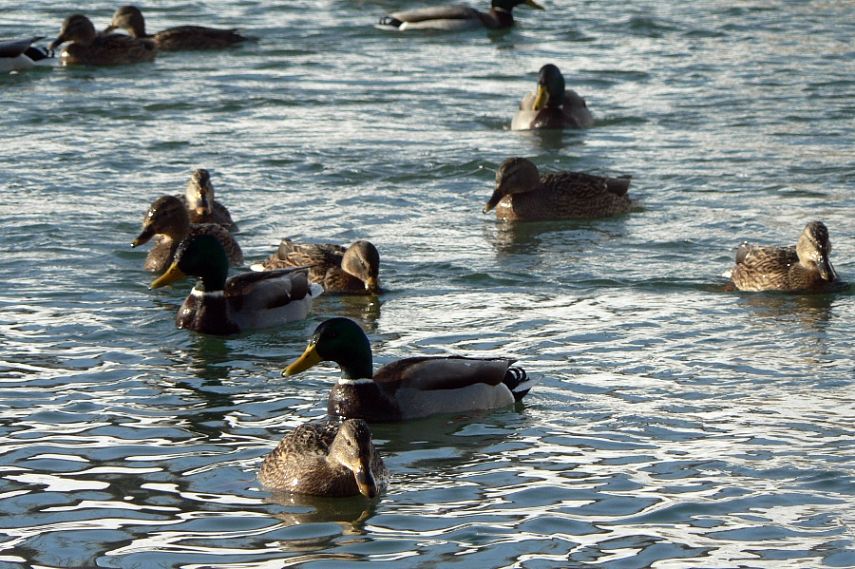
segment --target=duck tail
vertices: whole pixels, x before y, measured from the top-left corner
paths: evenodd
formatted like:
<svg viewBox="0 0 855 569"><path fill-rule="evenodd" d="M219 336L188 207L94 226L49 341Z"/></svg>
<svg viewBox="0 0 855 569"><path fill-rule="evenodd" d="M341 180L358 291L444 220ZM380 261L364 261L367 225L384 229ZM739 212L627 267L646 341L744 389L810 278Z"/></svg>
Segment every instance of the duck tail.
<svg viewBox="0 0 855 569"><path fill-rule="evenodd" d="M399 29L404 22L398 19L391 16L386 15L381 17L378 22L378 26L387 26Z"/></svg>
<svg viewBox="0 0 855 569"><path fill-rule="evenodd" d="M511 391L516 401L520 401L538 381L537 379L529 378L525 370L518 367L509 367L505 374L503 382Z"/></svg>

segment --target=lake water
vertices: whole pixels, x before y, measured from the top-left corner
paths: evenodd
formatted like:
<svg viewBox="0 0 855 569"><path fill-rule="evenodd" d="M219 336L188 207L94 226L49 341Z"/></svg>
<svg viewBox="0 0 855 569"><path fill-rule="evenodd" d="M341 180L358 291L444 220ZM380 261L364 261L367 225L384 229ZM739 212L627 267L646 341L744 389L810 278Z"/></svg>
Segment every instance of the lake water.
<svg viewBox="0 0 855 569"><path fill-rule="evenodd" d="M518 26L509 32L410 35L377 31L372 24L386 11L418 3L344 0L276 2L222 0L142 4L151 31L186 23L241 27L260 42L217 53L165 53L153 64L108 68L53 68L0 77L0 252L4 283L0 301L0 567L346 567L361 561L392 567L775 567L855 567L855 427L852 290L811 296L723 292L736 245L744 240L792 245L807 221L820 218L830 229L835 267L843 278L855 279L855 140L855 9L850 2L545 2L546 12L516 9ZM261 459L289 429L326 411L326 395L338 371L329 363L293 378L279 377L320 321L335 314L353 317L369 331L378 364L417 353L513 357L541 382L518 407L372 428L393 477L381 500L316 500L269 495L255 480ZM281 237L343 243L366 237L379 246L385 294L379 299L321 297L307 321L223 340L175 329L173 317L190 284L149 292L143 250L129 248L149 203L162 193L178 193L195 167L209 168L218 195L240 226L239 239L249 263L267 256ZM528 156L543 168L632 175L637 211L615 219L503 226L481 212L500 162L512 155ZM596 127L580 132L520 133L508 129L518 99L533 88L540 65L556 63L596 116ZM77 9L104 27L115 5L85 1L69 6L4 1L0 37L57 36L62 18Z"/></svg>

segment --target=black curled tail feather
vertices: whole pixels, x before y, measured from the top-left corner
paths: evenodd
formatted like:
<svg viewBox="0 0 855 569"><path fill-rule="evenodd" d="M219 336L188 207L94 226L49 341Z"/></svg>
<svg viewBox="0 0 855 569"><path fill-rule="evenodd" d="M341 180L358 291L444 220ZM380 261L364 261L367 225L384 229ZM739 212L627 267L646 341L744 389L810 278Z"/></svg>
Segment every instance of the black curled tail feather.
<svg viewBox="0 0 855 569"><path fill-rule="evenodd" d="M403 23L403 21L388 15L380 18L377 24L384 26L388 26L396 28L400 28Z"/></svg>
<svg viewBox="0 0 855 569"><path fill-rule="evenodd" d="M524 369L517 367L509 367L504 376L503 382L511 391L516 401L520 401L538 381L534 379L530 379Z"/></svg>

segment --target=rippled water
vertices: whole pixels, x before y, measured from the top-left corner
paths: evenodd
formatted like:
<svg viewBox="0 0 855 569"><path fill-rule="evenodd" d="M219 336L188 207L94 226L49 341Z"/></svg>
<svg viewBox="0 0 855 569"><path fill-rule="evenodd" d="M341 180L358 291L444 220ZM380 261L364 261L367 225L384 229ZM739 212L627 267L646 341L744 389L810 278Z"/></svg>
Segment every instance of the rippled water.
<svg viewBox="0 0 855 569"><path fill-rule="evenodd" d="M855 565L852 290L817 296L726 293L722 277L740 240L792 244L806 221L821 218L830 228L837 271L851 280L855 270L853 131L855 127L855 10L848 2L600 2L546 3L547 12L517 9L518 27L510 32L406 35L374 30L374 18L405 3L386 1L219 2L144 4L151 30L193 21L241 28L261 39L257 45L211 54L163 54L155 64L101 69L47 69L0 77L4 106L0 154L0 265L5 278L0 304L0 567L58 567L329 567L369 561L395 567L847 567ZM477 415L440 417L372 429L394 477L388 493L376 502L270 496L254 478L261 459L290 427L322 414L335 367L322 366L290 380L279 377L319 320L341 314L358 319L370 333L378 364L415 353L515 356L541 383L520 406ZM240 241L249 262L267 255L282 236L345 243L364 236L379 245L386 294L378 301L321 297L309 321L224 340L175 330L173 316L189 286L149 292L142 251L129 248L149 202L159 194L179 192L193 167L210 168L215 186L241 227ZM531 157L543 168L632 174L639 210L618 219L505 227L479 212L492 189L493 169L511 154ZM560 65L570 86L585 96L599 123L585 132L518 133L507 130L516 104L546 61ZM64 16L78 8L105 26L114 6L83 1L75 6L3 3L0 36L55 35Z"/></svg>

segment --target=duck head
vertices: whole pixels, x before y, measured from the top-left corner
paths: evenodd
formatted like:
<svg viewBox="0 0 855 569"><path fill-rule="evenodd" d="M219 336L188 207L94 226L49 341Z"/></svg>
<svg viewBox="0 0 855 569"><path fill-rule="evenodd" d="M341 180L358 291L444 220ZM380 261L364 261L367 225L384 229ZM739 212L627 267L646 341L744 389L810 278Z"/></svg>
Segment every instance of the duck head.
<svg viewBox="0 0 855 569"><path fill-rule="evenodd" d="M809 268L815 267L824 281L831 282L836 279L836 274L830 262L830 255L832 248L827 228L821 221L812 221L806 225L797 243L796 250L800 263Z"/></svg>
<svg viewBox="0 0 855 569"><path fill-rule="evenodd" d="M181 243L176 251L173 262L167 270L158 278L151 283L150 289L156 289L183 279L188 275L197 277L201 279L201 288L197 282L197 288L209 292L223 290L228 273L229 263L225 250L219 241L215 237L203 234L188 237Z"/></svg>
<svg viewBox="0 0 855 569"><path fill-rule="evenodd" d="M543 6L537 3L533 0L491 0L491 7L495 10L504 11L509 13L512 12L513 8L520 5L525 5L537 10L544 10Z"/></svg>
<svg viewBox="0 0 855 569"><path fill-rule="evenodd" d="M378 493L378 481L372 467L375 451L370 431L366 422L360 419L348 419L343 422L330 447L329 458L352 472L360 493L369 498L375 498Z"/></svg>
<svg viewBox="0 0 855 569"><path fill-rule="evenodd" d="M365 289L373 294L379 293L379 266L380 262L379 253L375 246L368 241L361 240L355 242L346 249L342 261L342 267L345 272L361 280L365 285Z"/></svg>
<svg viewBox="0 0 855 569"><path fill-rule="evenodd" d="M49 46L51 51L66 42L72 42L84 45L90 45L94 42L97 35L93 24L84 14L74 14L66 18L63 22L59 36Z"/></svg>
<svg viewBox="0 0 855 569"><path fill-rule="evenodd" d="M175 196L164 195L153 202L149 208L144 218L141 232L130 245L136 247L147 242L156 234L164 234L179 242L187 235L190 225L190 221L183 203Z"/></svg>
<svg viewBox="0 0 855 569"><path fill-rule="evenodd" d="M104 29L104 33L109 33L116 29L124 29L131 35L138 38L145 37L145 23L144 18L141 12L136 6L126 5L118 8L114 14L110 25Z"/></svg>
<svg viewBox="0 0 855 569"><path fill-rule="evenodd" d="M534 190L539 183L539 172L535 164L527 159L519 157L513 157L503 161L496 174L496 187L491 197L483 209L484 214L495 208L504 196L516 193L523 193Z"/></svg>
<svg viewBox="0 0 855 569"><path fill-rule="evenodd" d="M373 363L370 342L361 327L355 322L349 319L339 317L326 320L317 327L303 354L282 372L283 377L293 375L312 367L323 361L333 361L340 365L343 379L373 378Z"/></svg>
<svg viewBox="0 0 855 569"><path fill-rule="evenodd" d="M559 107L564 103L565 89L565 81L561 72L558 67L552 64L545 64L539 71L537 89L535 99L532 106L532 110L536 111L545 108L555 108Z"/></svg>
<svg viewBox="0 0 855 569"><path fill-rule="evenodd" d="M192 174L185 191L188 209L199 215L209 215L213 212L214 196L214 189L211 183L209 172L205 169L197 169Z"/></svg>

